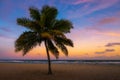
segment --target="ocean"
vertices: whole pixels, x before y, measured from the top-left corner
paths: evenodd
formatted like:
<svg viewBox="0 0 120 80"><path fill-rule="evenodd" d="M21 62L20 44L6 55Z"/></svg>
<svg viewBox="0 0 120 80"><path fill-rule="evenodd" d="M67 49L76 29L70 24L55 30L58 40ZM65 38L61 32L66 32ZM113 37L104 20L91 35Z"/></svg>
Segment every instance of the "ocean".
<svg viewBox="0 0 120 80"><path fill-rule="evenodd" d="M120 64L120 60L51 60L51 63L55 64L53 63L64 64ZM42 63L40 64L45 64L49 61L45 60L26 60L12 59L2 59L1 58L0 63L24 63L37 64Z"/></svg>

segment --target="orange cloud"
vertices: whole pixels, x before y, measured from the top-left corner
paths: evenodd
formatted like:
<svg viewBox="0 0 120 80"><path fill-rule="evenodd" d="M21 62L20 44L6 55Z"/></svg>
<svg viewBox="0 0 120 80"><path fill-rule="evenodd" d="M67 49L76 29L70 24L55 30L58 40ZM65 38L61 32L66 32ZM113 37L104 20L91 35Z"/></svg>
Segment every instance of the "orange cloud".
<svg viewBox="0 0 120 80"><path fill-rule="evenodd" d="M120 37L120 33L114 32L108 32L102 31L104 32L97 31L96 34L99 34L109 36Z"/></svg>

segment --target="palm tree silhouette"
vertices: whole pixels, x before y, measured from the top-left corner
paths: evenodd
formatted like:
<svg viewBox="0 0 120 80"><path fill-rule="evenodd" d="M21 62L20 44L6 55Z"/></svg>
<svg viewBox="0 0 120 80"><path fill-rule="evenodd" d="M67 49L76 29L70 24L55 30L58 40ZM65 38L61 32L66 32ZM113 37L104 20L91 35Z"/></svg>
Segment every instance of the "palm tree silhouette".
<svg viewBox="0 0 120 80"><path fill-rule="evenodd" d="M72 24L69 20L59 19L61 20L56 19L58 12L56 8L49 6L45 5L47 6L43 6L41 10L38 9L34 7L30 7L29 10L31 19L27 18L23 17L24 18L18 18L17 20L17 24L22 26L28 28L28 31L23 32L20 36L15 42L15 50L16 52L21 51L23 51L23 56L27 54L25 53L28 53L31 49L39 44L39 45L43 42L44 42L46 49L48 60L48 74L52 74L51 65L49 50L57 59L59 57L59 53L58 49L59 47L66 56L68 55L68 51L66 47L66 46L70 46L73 47L73 42L65 36L65 34L70 32L70 28L71 29L73 28Z"/></svg>

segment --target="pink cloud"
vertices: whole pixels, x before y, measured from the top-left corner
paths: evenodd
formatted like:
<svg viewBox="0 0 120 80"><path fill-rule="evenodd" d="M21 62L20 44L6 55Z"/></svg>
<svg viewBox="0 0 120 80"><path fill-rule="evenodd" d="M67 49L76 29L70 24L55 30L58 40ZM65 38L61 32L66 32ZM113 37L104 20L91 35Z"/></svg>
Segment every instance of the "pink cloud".
<svg viewBox="0 0 120 80"><path fill-rule="evenodd" d="M99 21L98 24L101 25L112 23L120 22L120 18L116 17L106 17L108 18L104 18Z"/></svg>
<svg viewBox="0 0 120 80"><path fill-rule="evenodd" d="M113 17L106 17L99 20L97 21L96 19L96 23L91 26L86 27L85 29L88 31L92 31L96 34L98 34L108 36L120 37L120 33L119 28L120 30L119 25L120 27L119 21L120 23L120 18L115 16L111 16ZM114 26L114 28L112 27L111 26ZM107 26L108 24L109 26ZM95 20L94 19L94 21L95 21Z"/></svg>
<svg viewBox="0 0 120 80"><path fill-rule="evenodd" d="M120 33L118 29L118 32L115 28L115 31L113 30L110 31L110 30L103 28L105 27L98 26L95 26L91 27L86 27L85 29L86 31L94 33L94 34L107 36L116 37L120 37Z"/></svg>

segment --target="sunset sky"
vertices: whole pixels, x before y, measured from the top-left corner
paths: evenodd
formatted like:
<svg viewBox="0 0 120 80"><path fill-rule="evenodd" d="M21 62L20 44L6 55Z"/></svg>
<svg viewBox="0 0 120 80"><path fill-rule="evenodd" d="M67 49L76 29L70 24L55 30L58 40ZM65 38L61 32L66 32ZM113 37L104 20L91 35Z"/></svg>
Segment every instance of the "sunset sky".
<svg viewBox="0 0 120 80"><path fill-rule="evenodd" d="M68 57L67 57L62 53L60 51L60 59L115 59L120 60L120 0L0 0L0 59L47 59L46 56L46 52L43 44L40 46L38 46L31 50L27 55L23 57L21 52L16 53L15 51L14 44L15 40L18 38L23 31L26 31L26 28L17 25L16 20L18 18L24 17L28 17L29 19L29 13L28 8L31 6L37 7L37 8L41 9L43 5L48 5L56 7L58 9L59 13L57 17L59 19L66 19L70 20L73 24L74 28L69 34L66 34L67 37L73 40L74 44L74 48L68 47L69 53ZM55 58L51 54L52 59L56 59Z"/></svg>

